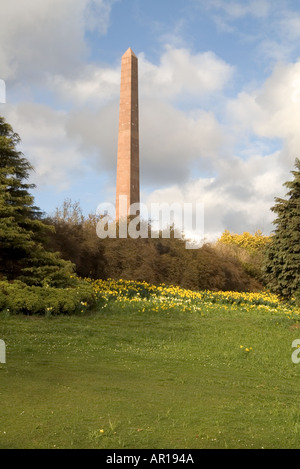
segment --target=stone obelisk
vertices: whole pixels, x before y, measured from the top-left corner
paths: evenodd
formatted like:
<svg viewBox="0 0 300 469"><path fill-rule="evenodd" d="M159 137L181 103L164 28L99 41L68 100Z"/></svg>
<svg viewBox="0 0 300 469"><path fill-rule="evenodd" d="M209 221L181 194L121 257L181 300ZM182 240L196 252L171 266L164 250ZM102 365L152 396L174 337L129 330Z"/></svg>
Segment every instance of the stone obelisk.
<svg viewBox="0 0 300 469"><path fill-rule="evenodd" d="M129 48L122 57L121 72L120 102L119 117L118 149L117 170L116 197L116 221L118 222L120 219L129 215L129 206L134 203L140 204L139 171L139 117L138 94L138 60L133 51ZM122 202L126 200L126 205ZM128 200L123 197L126 196Z"/></svg>

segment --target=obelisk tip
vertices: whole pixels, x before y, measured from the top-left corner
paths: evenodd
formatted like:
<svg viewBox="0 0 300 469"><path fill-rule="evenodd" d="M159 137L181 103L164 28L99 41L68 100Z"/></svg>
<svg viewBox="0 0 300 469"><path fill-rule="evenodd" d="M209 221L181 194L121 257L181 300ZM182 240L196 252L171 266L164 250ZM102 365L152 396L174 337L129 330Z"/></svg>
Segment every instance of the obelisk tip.
<svg viewBox="0 0 300 469"><path fill-rule="evenodd" d="M123 54L123 58L125 56L132 56L136 57L136 56L132 50L131 48L128 48L124 55Z"/></svg>

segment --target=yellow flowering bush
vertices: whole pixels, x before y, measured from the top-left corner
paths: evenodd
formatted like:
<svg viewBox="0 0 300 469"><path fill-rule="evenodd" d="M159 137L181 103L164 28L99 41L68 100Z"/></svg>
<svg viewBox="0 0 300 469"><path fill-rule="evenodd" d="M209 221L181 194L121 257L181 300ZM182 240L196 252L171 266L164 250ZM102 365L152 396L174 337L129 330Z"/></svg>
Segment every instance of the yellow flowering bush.
<svg viewBox="0 0 300 469"><path fill-rule="evenodd" d="M263 235L261 231L257 230L254 235L250 234L249 232L245 232L241 234L230 233L230 230L225 230L221 237L218 241L228 245L235 245L242 248L247 249L254 250L263 249L270 241L272 237Z"/></svg>
<svg viewBox="0 0 300 469"><path fill-rule="evenodd" d="M222 235L215 244L215 248L224 256L237 260L241 265L247 274L259 281L262 287L265 283L263 268L265 260L265 249L270 243L272 236L263 235L261 231L259 230L253 235L248 232L244 232L241 234L232 233L228 230L225 230Z"/></svg>

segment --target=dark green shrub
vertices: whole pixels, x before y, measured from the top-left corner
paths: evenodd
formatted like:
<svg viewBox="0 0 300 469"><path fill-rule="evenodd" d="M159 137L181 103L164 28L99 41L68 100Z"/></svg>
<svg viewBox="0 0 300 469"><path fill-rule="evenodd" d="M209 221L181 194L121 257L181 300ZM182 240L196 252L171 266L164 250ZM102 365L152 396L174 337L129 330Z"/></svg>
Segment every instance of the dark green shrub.
<svg viewBox="0 0 300 469"><path fill-rule="evenodd" d="M57 288L45 286L29 286L19 281L10 282L6 281L0 281L0 311L6 311L15 314L24 314L28 315L37 314L47 315L70 314L74 314L84 312L95 304L95 295L92 286L84 281L75 280L73 285L66 288Z"/></svg>

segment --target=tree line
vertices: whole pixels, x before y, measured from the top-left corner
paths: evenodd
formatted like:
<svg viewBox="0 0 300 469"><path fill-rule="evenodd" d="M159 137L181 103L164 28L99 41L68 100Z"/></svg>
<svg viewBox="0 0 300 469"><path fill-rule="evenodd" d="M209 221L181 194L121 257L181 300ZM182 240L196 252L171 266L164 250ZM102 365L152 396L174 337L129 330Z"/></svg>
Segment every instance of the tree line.
<svg viewBox="0 0 300 469"><path fill-rule="evenodd" d="M261 289L261 284L255 276L248 272L236 256L229 252L224 252L215 246L208 244L203 245L200 249L186 249L186 244L184 239L176 237L175 229L171 227L170 238L165 238L160 231L157 238L114 238L98 239L96 232L97 217L92 215L84 217L78 202L73 203L69 200L65 200L62 207L57 210L55 215L46 221L56 229L50 234L48 247L52 250L60 252L62 257L67 260L71 260L75 264L77 274L82 277L100 278L104 279L108 278L143 281L155 284L161 283L178 285L184 288L199 290L233 290L240 291ZM152 228L149 223L148 230Z"/></svg>

